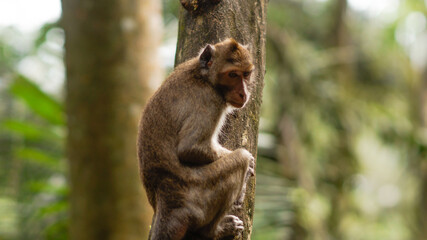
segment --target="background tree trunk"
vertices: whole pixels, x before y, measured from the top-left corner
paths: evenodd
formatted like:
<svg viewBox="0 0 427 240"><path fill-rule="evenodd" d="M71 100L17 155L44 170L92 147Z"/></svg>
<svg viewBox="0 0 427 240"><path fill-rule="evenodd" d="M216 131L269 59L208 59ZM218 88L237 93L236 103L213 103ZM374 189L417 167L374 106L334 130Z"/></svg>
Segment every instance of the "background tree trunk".
<svg viewBox="0 0 427 240"><path fill-rule="evenodd" d="M178 40L176 58L176 65L196 56L203 47L209 43L213 44L222 40L231 37L243 44L249 44L254 59L255 69L255 85L252 91L251 99L247 106L242 110L236 112L228 117L223 136L220 137L221 144L230 149L236 149L240 147L247 148L255 157L257 153L257 143L259 119L259 112L260 108L265 70L265 44L266 22L266 0L224 0L220 1L184 0L180 0L185 8L181 8L180 14ZM249 239L252 229L252 223L254 208L255 178L254 176L248 185L244 207L241 212L236 213L245 223L245 228L242 239Z"/></svg>
<svg viewBox="0 0 427 240"><path fill-rule="evenodd" d="M161 71L157 61L156 48L160 42L162 21L159 0L109 0L105 1L87 0L62 0L63 22L66 35L66 53L67 83L66 87L67 99L68 132L67 147L70 166L71 196L71 239L80 240L104 240L108 239L127 240L139 240L147 238L152 213L147 201L138 175L136 155L136 138L138 121L143 105L152 92L148 82L161 77Z"/></svg>
<svg viewBox="0 0 427 240"><path fill-rule="evenodd" d="M427 159L425 150L417 159L415 166L415 171L418 176L420 182L418 183L420 184L418 192L418 207L417 204L415 208L415 212L416 220L418 225L416 229L415 227L414 239L421 240L427 238ZM419 106L420 120L420 127L416 130L419 132L423 132L427 127L427 68L424 70L420 80L421 81L420 94L420 102Z"/></svg>
<svg viewBox="0 0 427 240"><path fill-rule="evenodd" d="M335 150L331 152L329 163L325 168L332 169L335 167L340 170L335 173L324 174L326 177L322 180L322 184L329 199L331 208L327 221L327 231L331 239L344 239L343 225L345 213L351 212L352 208L350 197L351 192L346 188L345 184L350 181L357 172L357 167L358 163L352 151L352 136L355 134L349 124L344 120L349 111L343 104L349 96L354 95L355 84L354 63L354 48L351 33L348 29L347 18L348 5L347 0L335 0L331 2L331 29L329 35L329 45L333 48L337 49L337 59L339 59L339 64L333 68L335 77L338 83L339 91L342 95L338 96L340 104L337 105L337 112L331 111L329 114L336 117L338 121L337 127L343 130L338 132L337 136L340 141L340 143Z"/></svg>

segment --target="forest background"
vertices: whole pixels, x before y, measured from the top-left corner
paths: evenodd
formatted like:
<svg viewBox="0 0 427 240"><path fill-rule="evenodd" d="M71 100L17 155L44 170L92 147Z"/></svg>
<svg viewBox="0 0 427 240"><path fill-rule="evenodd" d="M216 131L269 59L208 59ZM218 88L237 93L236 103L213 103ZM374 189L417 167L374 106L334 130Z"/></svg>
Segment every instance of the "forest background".
<svg viewBox="0 0 427 240"><path fill-rule="evenodd" d="M427 239L427 0L270 0L267 9L267 60L258 148L255 212L252 239L321 239L394 240ZM29 239L68 239L69 203L68 167L64 147L66 134L64 102L65 70L63 60L64 33L60 23L61 7L59 0L28 1L0 1L0 240ZM179 1L163 0L163 25L161 42L158 51L165 74L173 69L177 37ZM152 82L153 88L160 82Z"/></svg>

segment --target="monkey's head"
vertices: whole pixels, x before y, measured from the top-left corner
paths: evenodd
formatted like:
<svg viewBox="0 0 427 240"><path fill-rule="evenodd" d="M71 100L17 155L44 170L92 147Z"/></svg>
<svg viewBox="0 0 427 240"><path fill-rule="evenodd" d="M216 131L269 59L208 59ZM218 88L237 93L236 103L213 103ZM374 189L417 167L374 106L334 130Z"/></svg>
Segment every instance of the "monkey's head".
<svg viewBox="0 0 427 240"><path fill-rule="evenodd" d="M202 51L199 58L201 69L201 74L205 76L222 95L227 103L228 104L236 108L242 108L247 102L250 96L250 93L248 89L251 85L251 76L254 69L251 55L248 49L231 38L214 45L207 45Z"/></svg>

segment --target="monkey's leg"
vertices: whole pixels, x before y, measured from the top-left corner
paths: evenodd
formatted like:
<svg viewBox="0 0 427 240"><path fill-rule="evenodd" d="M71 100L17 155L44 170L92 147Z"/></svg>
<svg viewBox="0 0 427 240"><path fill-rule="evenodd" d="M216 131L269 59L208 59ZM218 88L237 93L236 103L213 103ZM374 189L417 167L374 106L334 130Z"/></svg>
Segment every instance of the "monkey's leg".
<svg viewBox="0 0 427 240"><path fill-rule="evenodd" d="M151 230L150 231L151 236L148 240L182 240L187 232L189 226L185 216L187 216L186 213L183 213L181 208L167 212L157 212L155 216L155 220Z"/></svg>
<svg viewBox="0 0 427 240"><path fill-rule="evenodd" d="M209 239L216 239L223 236L229 236L238 235L243 229L243 222L236 216L226 214L237 200L242 193L247 176L253 173L253 156L245 150L239 149L235 151L211 164L211 168L215 170L215 164L222 165L231 165L234 161L244 163L233 169L222 169L217 177L222 180L213 181L209 179L203 180L210 183L215 182L215 184L210 190L206 189L214 194L206 194L213 196L221 196L207 199L207 206L218 210L214 214L213 218L208 225L200 229L199 233Z"/></svg>
<svg viewBox="0 0 427 240"><path fill-rule="evenodd" d="M186 235L186 239L214 239L217 232L218 225L235 200L239 196L247 170L250 165L249 161L252 157L249 152L243 149L238 149L212 163L198 167L184 168L187 184L184 191L179 195L185 198L182 202L187 203L177 208L168 207L169 204L175 205L167 195L157 195L157 204L156 209L155 222L152 227L151 240L182 240ZM165 182L166 188L173 187L173 183Z"/></svg>
<svg viewBox="0 0 427 240"><path fill-rule="evenodd" d="M237 216L231 215L225 215L230 209L230 204L224 204L222 209L220 209L220 213L215 217L209 225L203 228L198 231L200 235L204 237L204 239L219 239L223 237L230 236L235 236L240 235L244 228L243 223ZM236 187L235 191L240 191ZM229 201L231 203L233 202Z"/></svg>
<svg viewBox="0 0 427 240"><path fill-rule="evenodd" d="M249 167L246 173L241 191L239 196L235 202L234 203L233 208L238 209L239 209L242 207L246 192L246 189L249 178L255 174L254 169L254 159L251 159L253 160L249 163Z"/></svg>
<svg viewBox="0 0 427 240"><path fill-rule="evenodd" d="M224 179L231 174L237 171L244 177L247 171L253 172L254 160L253 156L245 149L241 148L233 151L229 155L224 156L213 162L196 168L189 168L183 169L183 173L184 173L188 181L200 183L212 184L212 181L216 182L219 180Z"/></svg>

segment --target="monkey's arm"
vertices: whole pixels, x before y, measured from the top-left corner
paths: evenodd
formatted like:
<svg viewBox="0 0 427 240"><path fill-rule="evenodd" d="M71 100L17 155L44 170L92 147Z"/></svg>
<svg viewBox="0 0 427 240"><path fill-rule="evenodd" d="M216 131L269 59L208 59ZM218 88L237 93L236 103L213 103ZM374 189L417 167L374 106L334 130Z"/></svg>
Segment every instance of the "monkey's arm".
<svg viewBox="0 0 427 240"><path fill-rule="evenodd" d="M197 136L192 135L184 138L179 142L178 147L178 157L181 163L188 165L204 165L213 162L219 158L218 154L212 149L211 143L210 139L203 140L198 138Z"/></svg>
<svg viewBox="0 0 427 240"><path fill-rule="evenodd" d="M188 165L203 165L208 164L217 160L221 156L220 151L214 148L214 144L212 142L212 138L213 126L216 124L208 118L202 122L200 119L195 120L201 116L194 116L194 115L187 118L179 132L179 139L177 151L178 151L178 157L181 163Z"/></svg>
<svg viewBox="0 0 427 240"><path fill-rule="evenodd" d="M224 176L224 177L233 175L237 173L236 171L239 169L241 170L240 174L253 176L254 172L254 158L246 149L240 148L233 151L229 154L218 159L210 164L203 165L197 168L190 168L186 175L189 177L195 177L195 179L203 179L207 182L215 181L221 178L220 176Z"/></svg>

